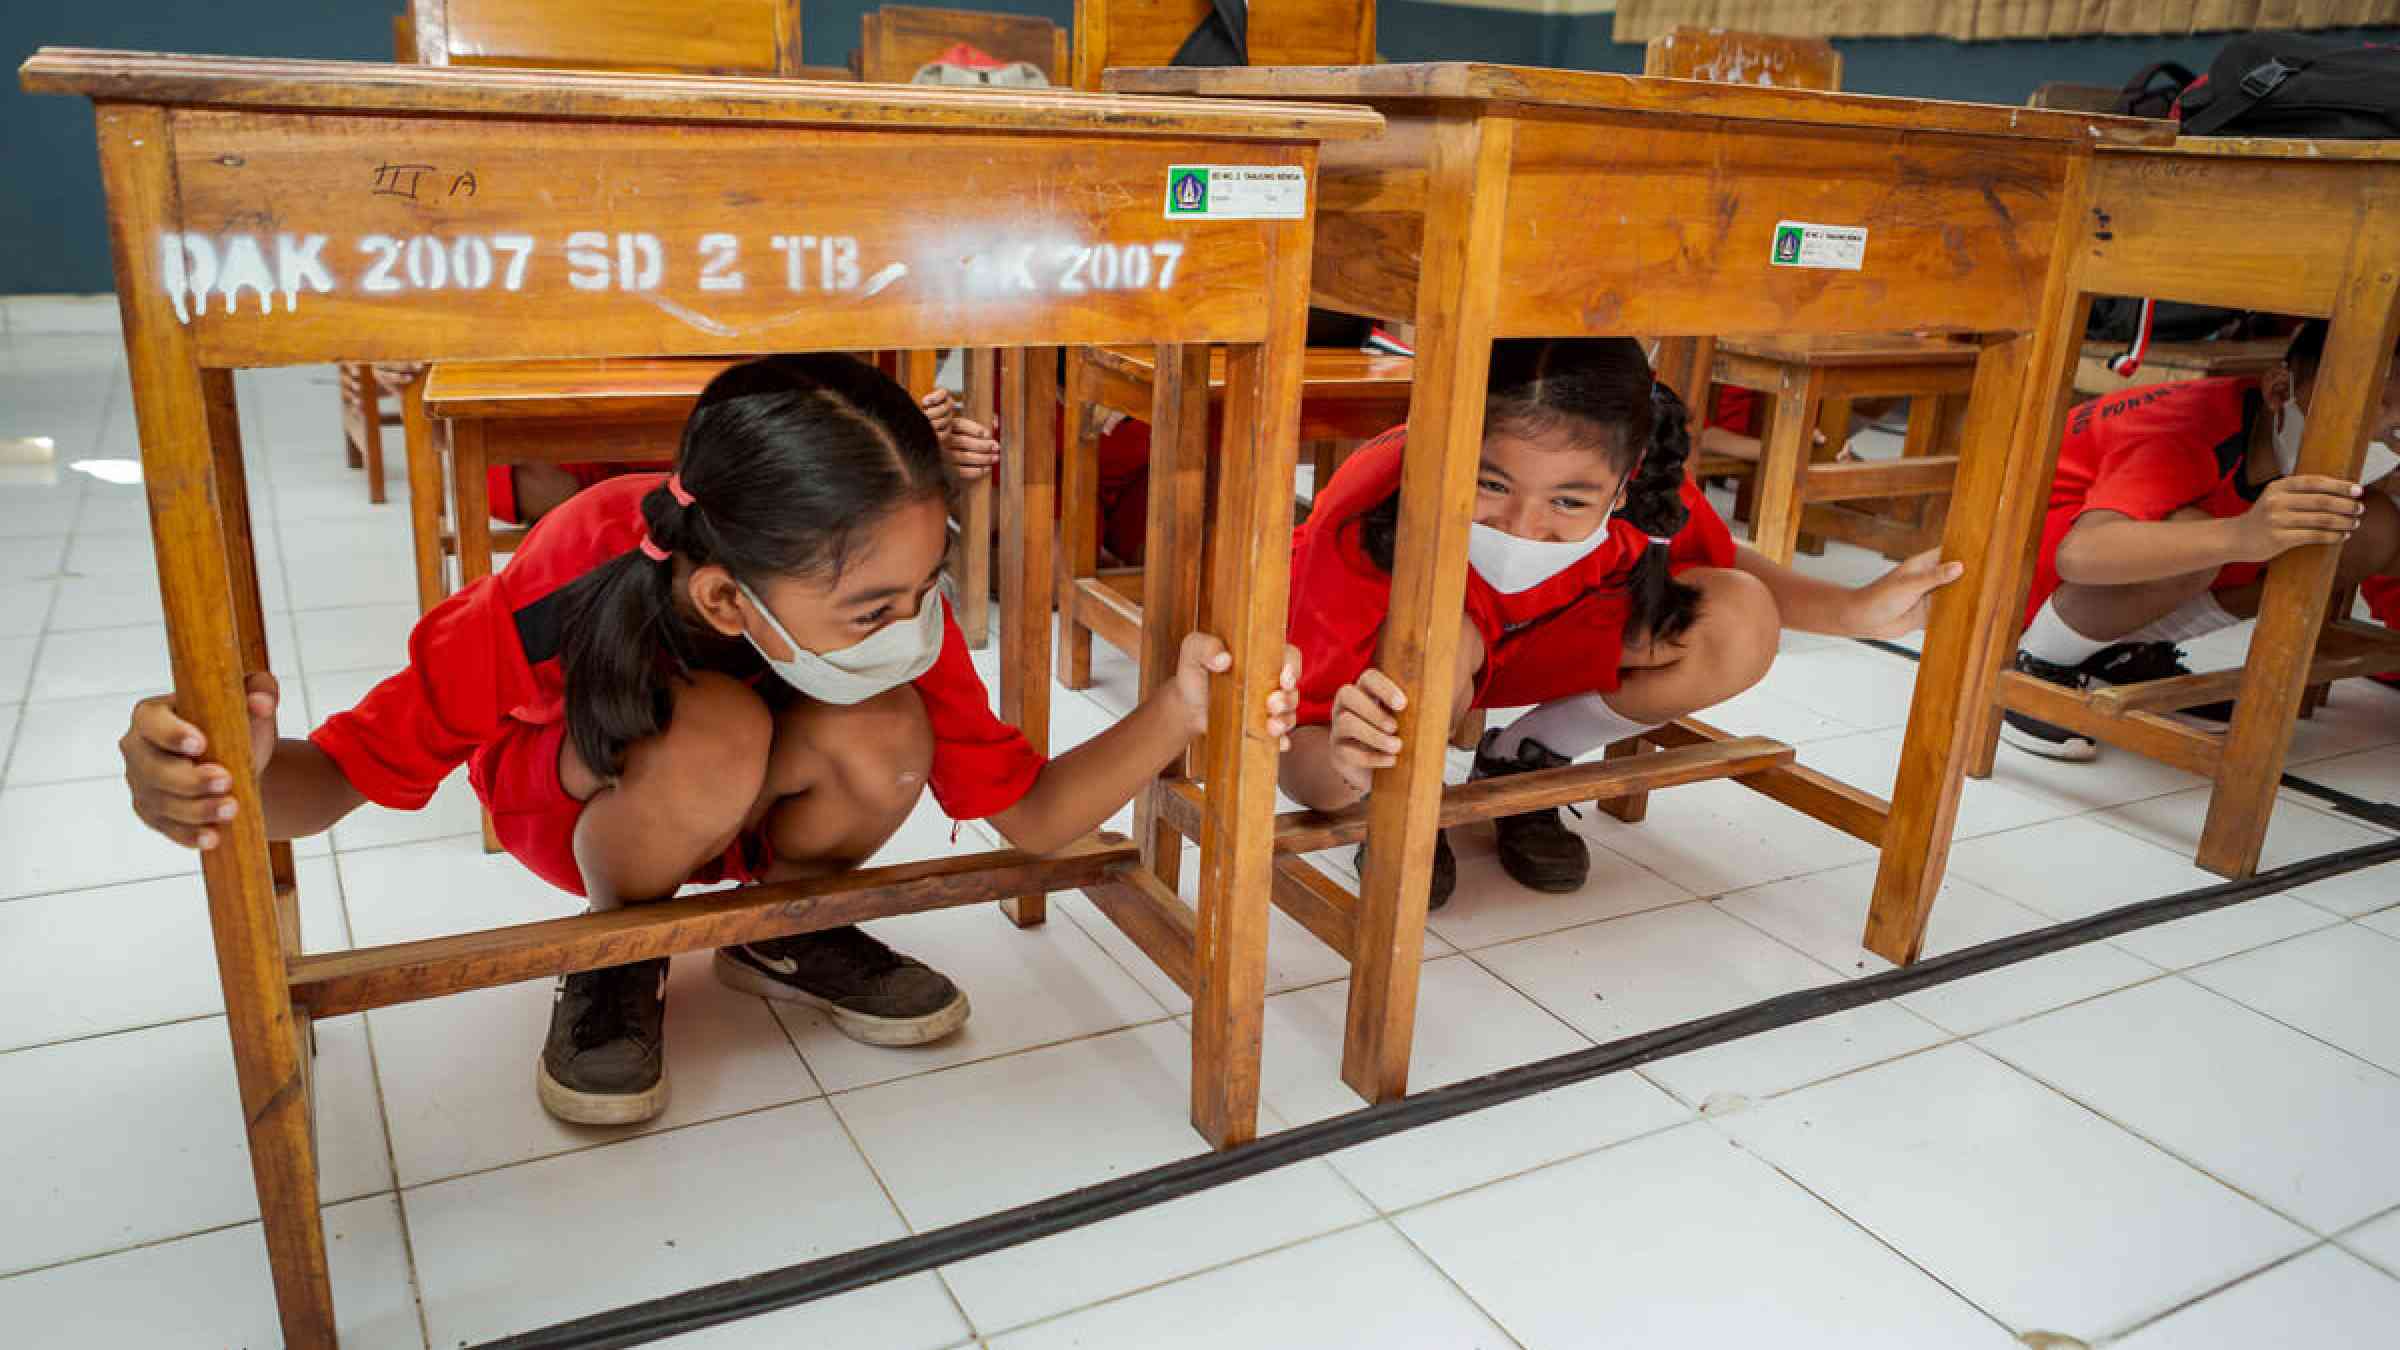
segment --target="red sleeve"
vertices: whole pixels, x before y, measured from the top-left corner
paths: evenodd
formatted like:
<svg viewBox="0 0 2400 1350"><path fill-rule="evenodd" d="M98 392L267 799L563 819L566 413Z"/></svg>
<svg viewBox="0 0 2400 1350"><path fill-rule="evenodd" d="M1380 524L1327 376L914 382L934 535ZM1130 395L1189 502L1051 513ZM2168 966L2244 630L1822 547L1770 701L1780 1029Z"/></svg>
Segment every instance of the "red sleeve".
<svg viewBox="0 0 2400 1350"><path fill-rule="evenodd" d="M999 719L991 710L989 691L973 666L962 635L945 601L944 646L933 667L913 683L925 709L934 744L928 785L940 807L954 820L984 819L1014 805L1028 793L1047 761L1016 728Z"/></svg>
<svg viewBox="0 0 2400 1350"><path fill-rule="evenodd" d="M1356 517L1383 501L1398 487L1405 442L1405 426L1385 432L1353 452L1326 484L1320 484L1308 520L1295 530L1287 619L1287 640L1301 651L1298 725L1328 724L1334 695L1368 668L1374 659L1380 628L1390 608L1390 578L1368 558L1358 540Z"/></svg>
<svg viewBox="0 0 2400 1350"><path fill-rule="evenodd" d="M421 809L445 777L497 731L506 714L539 696L515 629L512 604L496 576L460 590L423 617L410 634L408 666L375 686L355 707L326 719L309 737L367 799L386 808Z"/></svg>
<svg viewBox="0 0 2400 1350"><path fill-rule="evenodd" d="M1690 567L1728 568L1735 564L1735 544L1728 526L1715 510L1698 483L1687 476L1680 494L1689 514L1686 524L1672 539L1669 550L1671 570L1679 572Z"/></svg>
<svg viewBox="0 0 2400 1350"><path fill-rule="evenodd" d="M2099 510L2114 511L2139 521L2155 522L2210 495L2224 475L2208 445L2194 445L2179 438L2146 435L2126 438L2105 451L2076 516Z"/></svg>

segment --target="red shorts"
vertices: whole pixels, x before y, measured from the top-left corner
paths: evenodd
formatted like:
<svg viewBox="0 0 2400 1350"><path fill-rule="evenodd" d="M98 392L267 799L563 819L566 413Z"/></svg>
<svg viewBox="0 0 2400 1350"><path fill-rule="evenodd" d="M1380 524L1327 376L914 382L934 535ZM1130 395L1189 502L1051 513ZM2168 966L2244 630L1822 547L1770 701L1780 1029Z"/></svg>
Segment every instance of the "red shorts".
<svg viewBox="0 0 2400 1350"><path fill-rule="evenodd" d="M1623 642L1631 604L1630 593L1614 588L1592 590L1566 609L1510 632L1502 632L1497 617L1470 606L1466 617L1483 639L1486 655L1470 705L1479 709L1529 706L1586 693L1615 691L1619 684Z"/></svg>
<svg viewBox="0 0 2400 1350"><path fill-rule="evenodd" d="M487 467L487 497L492 518L514 524L524 524L517 501L513 476L514 464L498 464ZM625 474L663 472L673 468L672 462L664 461L655 463L562 463L552 466L567 471L576 481L578 491Z"/></svg>
<svg viewBox="0 0 2400 1350"><path fill-rule="evenodd" d="M468 763L471 786L491 817L493 832L505 850L542 879L577 896L586 894L574 853L574 833L585 803L566 793L557 768L568 729L564 720L542 725L511 720L497 738L481 746ZM764 870L772 855L762 832L754 829L737 838L724 855L703 865L688 878L688 883L749 882Z"/></svg>
<svg viewBox="0 0 2400 1350"><path fill-rule="evenodd" d="M2036 562L2036 572L2022 619L2028 626L2063 582L2056 571L2057 551L2084 510L2080 505L2053 506L2047 514ZM2252 504L2227 483L2220 483L2214 492L2193 505L2219 519L2235 518L2247 513ZM2224 565L2210 584L2212 592L2233 589L2259 581L2265 573L2264 563L2237 562Z"/></svg>

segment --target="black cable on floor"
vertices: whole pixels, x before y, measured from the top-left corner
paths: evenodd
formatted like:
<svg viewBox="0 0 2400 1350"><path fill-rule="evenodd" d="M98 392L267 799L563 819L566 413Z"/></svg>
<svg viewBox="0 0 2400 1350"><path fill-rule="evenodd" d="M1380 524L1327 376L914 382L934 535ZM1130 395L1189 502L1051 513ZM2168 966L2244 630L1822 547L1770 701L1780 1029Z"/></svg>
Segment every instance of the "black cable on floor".
<svg viewBox="0 0 2400 1350"><path fill-rule="evenodd" d="M1269 1136L1233 1151L1205 1153L979 1218L840 1254L638 1303L487 1342L483 1350L554 1350L628 1346L763 1314L1005 1249L1154 1206L1352 1146L1662 1059L1846 1011L2046 955L2400 858L2400 840L2390 840L2267 871L2250 878L2134 903L2069 923L1997 940L1866 977L1771 998L1740 1008L1461 1082Z"/></svg>

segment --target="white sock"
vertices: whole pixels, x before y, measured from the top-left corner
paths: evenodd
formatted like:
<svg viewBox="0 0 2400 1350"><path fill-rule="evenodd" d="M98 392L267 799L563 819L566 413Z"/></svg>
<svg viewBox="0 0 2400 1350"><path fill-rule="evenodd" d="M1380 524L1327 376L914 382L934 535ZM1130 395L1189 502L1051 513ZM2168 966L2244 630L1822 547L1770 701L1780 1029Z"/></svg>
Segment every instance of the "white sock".
<svg viewBox="0 0 2400 1350"><path fill-rule="evenodd" d="M1658 724L1637 722L1617 712L1596 692L1547 702L1520 716L1492 739L1489 749L1494 758L1513 759L1524 741L1531 738L1558 755L1573 759L1654 728Z"/></svg>
<svg viewBox="0 0 2400 1350"><path fill-rule="evenodd" d="M2112 641L2089 637L2075 630L2058 614L2054 600L2045 603L2020 640L2020 649L2040 660L2062 666L2077 666L2110 645Z"/></svg>
<svg viewBox="0 0 2400 1350"><path fill-rule="evenodd" d="M2241 621L2222 607L2210 592L2203 591L2172 612L2129 634L2122 641L2128 642L2161 641L2179 642L2193 640L2236 625Z"/></svg>

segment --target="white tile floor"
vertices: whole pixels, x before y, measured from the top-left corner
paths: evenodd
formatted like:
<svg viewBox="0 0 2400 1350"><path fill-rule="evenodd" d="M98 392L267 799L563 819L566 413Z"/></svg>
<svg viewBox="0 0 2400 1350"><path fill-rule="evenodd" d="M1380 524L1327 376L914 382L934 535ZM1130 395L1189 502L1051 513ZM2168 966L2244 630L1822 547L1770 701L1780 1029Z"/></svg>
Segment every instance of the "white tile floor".
<svg viewBox="0 0 2400 1350"><path fill-rule="evenodd" d="M2400 1307L2400 867L2387 866L1440 1124L1099 1226L689 1339L693 1346L1585 1346L2386 1346ZM443 1348L953 1222L1198 1152L1186 1115L1189 1004L1078 896L1029 933L975 908L878 925L970 988L977 1016L959 1040L915 1051L874 1051L710 981L702 957L677 962L671 1022L674 1109L641 1129L569 1129L542 1115L528 1087L549 993L529 984L324 1023L317 1064L327 1229L346 1344ZM0 1214L0 1325L10 1346L264 1346L276 1333L193 860L132 825L112 746L130 701L166 679L140 494L66 469L0 465ZM1500 876L1487 830L1458 833L1463 893L1431 925L1414 1081L1434 1087L1759 998L1884 969L1857 945L1873 863L1865 848L1729 785L1661 793L1641 827L1586 812L1596 877L1580 894L1535 897ZM348 703L398 659L412 615L401 504L372 509L339 458L332 379L312 369L241 377L264 577L292 731ZM2071 767L2005 754L1992 781L1971 785L1927 949L1938 953L2213 880L2188 861L2204 800L2190 777L2121 755ZM567 912L565 900L479 846L463 783L418 815L365 814L302 850L309 945L386 942ZM1795 638L1768 681L1714 720L1799 743L1803 761L1887 789L1914 668L1857 645ZM0 438L51 436L61 463L134 453L123 361L110 336L27 334L0 337ZM1357 1107L1335 1075L1346 991L1341 962L1279 919L1266 1030L1265 1127L1277 1130ZM2400 695L2351 683L2295 739L2300 774L2378 800L2400 799ZM2268 847L2274 863L2386 836L2287 794ZM1059 739L1083 738L1126 706L1132 672L1104 650L1092 695L1057 694ZM926 810L894 846L901 857L950 849L948 823ZM1871 575L1873 562L1837 549L1828 574Z"/></svg>

